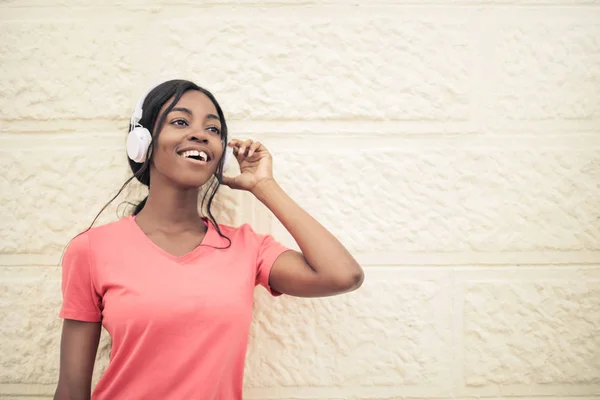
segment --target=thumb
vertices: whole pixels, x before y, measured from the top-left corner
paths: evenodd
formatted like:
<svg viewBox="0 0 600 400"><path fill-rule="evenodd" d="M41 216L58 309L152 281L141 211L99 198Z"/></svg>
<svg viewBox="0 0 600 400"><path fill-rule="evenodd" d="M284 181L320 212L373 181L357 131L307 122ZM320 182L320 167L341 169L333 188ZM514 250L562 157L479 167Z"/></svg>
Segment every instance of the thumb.
<svg viewBox="0 0 600 400"><path fill-rule="evenodd" d="M223 175L221 183L227 186L231 187L235 185L235 178Z"/></svg>

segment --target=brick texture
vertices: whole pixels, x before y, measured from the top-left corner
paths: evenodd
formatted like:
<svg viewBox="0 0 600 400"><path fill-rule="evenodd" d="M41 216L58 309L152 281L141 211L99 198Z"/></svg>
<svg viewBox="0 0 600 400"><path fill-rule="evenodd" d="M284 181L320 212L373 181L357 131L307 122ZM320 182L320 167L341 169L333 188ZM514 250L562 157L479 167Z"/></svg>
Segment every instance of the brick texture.
<svg viewBox="0 0 600 400"><path fill-rule="evenodd" d="M273 298L258 287L245 372L245 399L436 399L509 398L522 400L597 399L600 392L600 56L600 11L597 0L407 1L215 1L111 0L101 4L87 0L0 0L0 293L0 399L51 399L58 375L60 336L60 256L69 239L88 225L129 176L124 144L129 115L141 92L162 77L191 78L217 95L236 137L255 135L274 153L276 178L288 193L337 236L365 264L366 284L354 293L323 299ZM292 246L289 235L251 195L222 188L214 209L220 223L248 222ZM102 214L99 225L127 212L122 202L140 200L145 190L135 183ZM103 331L93 382L97 381L108 364L111 342Z"/></svg>
<svg viewBox="0 0 600 400"><path fill-rule="evenodd" d="M471 282L466 289L464 318L465 322L465 365L466 383L471 386L501 384L552 384L561 383L598 384L600 380L600 309L599 280L552 282L541 280L537 282Z"/></svg>

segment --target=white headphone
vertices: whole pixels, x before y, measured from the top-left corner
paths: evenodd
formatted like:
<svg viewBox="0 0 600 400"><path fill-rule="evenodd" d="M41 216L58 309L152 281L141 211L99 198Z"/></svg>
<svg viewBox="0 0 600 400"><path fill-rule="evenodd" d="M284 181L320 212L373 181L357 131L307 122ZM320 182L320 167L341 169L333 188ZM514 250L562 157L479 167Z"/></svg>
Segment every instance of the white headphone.
<svg viewBox="0 0 600 400"><path fill-rule="evenodd" d="M130 131L127 137L126 145L128 157L136 163L143 163L146 159L147 153L149 149L152 137L148 129L139 124L143 114L143 103L147 95L164 81L149 88L139 100L131 117L130 124ZM229 146L225 146L224 165L223 169L225 169L231 160L233 151Z"/></svg>

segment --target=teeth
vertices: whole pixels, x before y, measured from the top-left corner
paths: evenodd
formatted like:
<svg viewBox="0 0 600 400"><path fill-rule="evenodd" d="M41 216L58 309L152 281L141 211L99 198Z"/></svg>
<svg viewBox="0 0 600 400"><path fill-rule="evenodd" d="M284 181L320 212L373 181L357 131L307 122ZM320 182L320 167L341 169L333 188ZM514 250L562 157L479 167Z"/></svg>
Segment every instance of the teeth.
<svg viewBox="0 0 600 400"><path fill-rule="evenodd" d="M189 150L182 153L181 154L182 157L187 158L194 156L199 157L201 161L205 161L204 162L208 161L208 157L206 153L203 151L191 150Z"/></svg>

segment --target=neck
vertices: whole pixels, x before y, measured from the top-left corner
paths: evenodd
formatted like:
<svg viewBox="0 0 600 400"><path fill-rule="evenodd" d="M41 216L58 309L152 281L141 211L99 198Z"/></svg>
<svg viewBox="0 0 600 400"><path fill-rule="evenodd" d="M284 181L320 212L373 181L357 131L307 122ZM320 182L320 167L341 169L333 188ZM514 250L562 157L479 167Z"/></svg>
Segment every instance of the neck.
<svg viewBox="0 0 600 400"><path fill-rule="evenodd" d="M200 215L198 211L198 199L200 188L183 189L157 181L152 181L147 200L144 207L137 216L137 220L141 217L144 221L164 227L177 225L182 226L188 225L203 226Z"/></svg>

